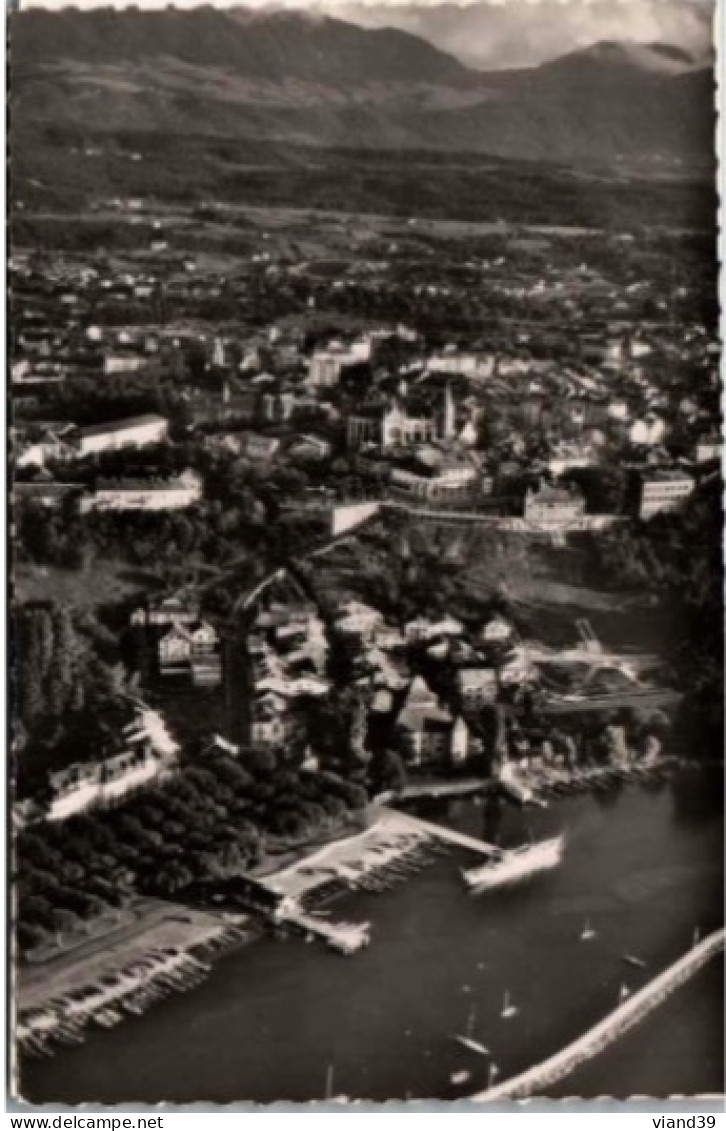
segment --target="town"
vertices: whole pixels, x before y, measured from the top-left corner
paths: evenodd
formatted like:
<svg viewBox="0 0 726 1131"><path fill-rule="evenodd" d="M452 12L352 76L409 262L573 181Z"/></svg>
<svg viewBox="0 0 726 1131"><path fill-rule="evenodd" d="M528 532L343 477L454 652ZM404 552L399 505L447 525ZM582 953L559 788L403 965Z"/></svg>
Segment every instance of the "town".
<svg viewBox="0 0 726 1131"><path fill-rule="evenodd" d="M11 374L16 672L13 754L19 882L20 1009L26 1048L46 1052L49 1040L80 1039L73 1016L118 1020L117 999L136 1009L202 976L207 951L251 935L258 915L323 936L347 953L368 938L344 923L339 934L308 915L299 896L375 886L433 858L442 843L395 806L409 797L501 790L520 803L543 803L555 791L602 787L684 756L719 759L718 543L720 478L719 355L706 237L684 232L559 230L239 208L214 202L190 208L121 198L101 202L84 220L37 220L24 212L9 264L13 311ZM129 977L83 1004L88 975L72 957L92 945L97 980L124 966ZM332 868L311 869L308 856L352 837L373 869L340 853ZM220 920L209 886L235 892ZM102 949L124 927L128 953ZM139 946L154 962L138 976Z"/></svg>

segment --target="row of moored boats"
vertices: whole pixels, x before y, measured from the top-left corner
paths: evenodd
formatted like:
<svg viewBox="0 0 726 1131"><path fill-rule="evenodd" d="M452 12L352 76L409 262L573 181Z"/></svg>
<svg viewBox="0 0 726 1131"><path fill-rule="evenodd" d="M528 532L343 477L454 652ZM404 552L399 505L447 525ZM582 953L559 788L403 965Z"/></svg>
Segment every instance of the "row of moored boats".
<svg viewBox="0 0 726 1131"><path fill-rule="evenodd" d="M51 1056L58 1044L82 1044L90 1024L110 1028L121 1022L127 1014L139 1015L170 994L191 990L206 978L211 968L207 959L217 950L229 945L241 937L240 930L230 925L196 949L196 955L178 948L162 948L149 952L144 958L132 963L113 974L103 976L92 985L57 996L40 1007L20 1010L15 1029L16 1040L21 1053L37 1056Z"/></svg>

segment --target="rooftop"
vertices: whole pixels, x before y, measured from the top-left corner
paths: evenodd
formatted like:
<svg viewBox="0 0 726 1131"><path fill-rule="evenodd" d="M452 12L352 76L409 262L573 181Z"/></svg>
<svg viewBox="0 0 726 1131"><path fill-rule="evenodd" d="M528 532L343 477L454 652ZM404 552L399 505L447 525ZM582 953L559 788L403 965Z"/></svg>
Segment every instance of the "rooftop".
<svg viewBox="0 0 726 1131"><path fill-rule="evenodd" d="M151 424L167 424L166 418L156 414L145 414L137 416L85 427L80 430L82 436L102 435L111 432L125 430L129 430Z"/></svg>

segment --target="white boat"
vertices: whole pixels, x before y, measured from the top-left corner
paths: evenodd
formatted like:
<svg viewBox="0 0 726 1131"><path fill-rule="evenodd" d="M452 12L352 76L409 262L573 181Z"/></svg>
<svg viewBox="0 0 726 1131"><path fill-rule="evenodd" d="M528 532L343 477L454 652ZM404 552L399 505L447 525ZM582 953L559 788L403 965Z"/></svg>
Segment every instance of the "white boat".
<svg viewBox="0 0 726 1131"><path fill-rule="evenodd" d="M509 991L505 991L502 1011L500 1016L504 1019L508 1019L514 1016L518 1013L517 1007L512 1003Z"/></svg>
<svg viewBox="0 0 726 1131"><path fill-rule="evenodd" d="M619 995L619 999L621 1002L630 996L631 991L627 985L623 983L620 988Z"/></svg>
<svg viewBox="0 0 726 1131"><path fill-rule="evenodd" d="M623 955L623 961L633 967L641 969L646 967L646 962L635 955L629 954Z"/></svg>
<svg viewBox="0 0 726 1131"><path fill-rule="evenodd" d="M465 1035L457 1035L453 1038L466 1049L479 1055L488 1056L490 1051L479 1042L473 1038L473 1034L476 1016L476 1010L474 1005L470 1011Z"/></svg>
<svg viewBox="0 0 726 1131"><path fill-rule="evenodd" d="M470 1073L464 1069L451 1074L450 1079L451 1083L455 1085L466 1083L470 1078Z"/></svg>
<svg viewBox="0 0 726 1131"><path fill-rule="evenodd" d="M597 933L587 919L580 934L581 941L588 941L598 936Z"/></svg>
<svg viewBox="0 0 726 1131"><path fill-rule="evenodd" d="M488 1083L487 1085L488 1089L491 1089L497 1076L499 1073L499 1069L497 1065L492 1061L489 1066L488 1077Z"/></svg>
<svg viewBox="0 0 726 1131"><path fill-rule="evenodd" d="M516 882L535 872L555 867L561 862L564 846L564 834L558 837L503 852L500 858L490 860L482 866L463 871L463 877L468 887L478 891L484 891L496 886Z"/></svg>

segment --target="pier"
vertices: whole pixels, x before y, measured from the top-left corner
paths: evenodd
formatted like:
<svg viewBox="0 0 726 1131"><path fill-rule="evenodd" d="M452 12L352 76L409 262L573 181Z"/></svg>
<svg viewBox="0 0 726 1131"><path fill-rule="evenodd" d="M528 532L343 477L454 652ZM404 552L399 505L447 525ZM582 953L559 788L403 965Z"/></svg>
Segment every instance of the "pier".
<svg viewBox="0 0 726 1131"><path fill-rule="evenodd" d="M345 955L351 955L370 943L370 923L357 923L331 922L306 913L301 910L286 910L274 918L277 923L290 925L300 929L307 936L314 936L324 942L330 947Z"/></svg>
<svg viewBox="0 0 726 1131"><path fill-rule="evenodd" d="M489 1102L511 1099L516 1100L542 1094L548 1085L563 1078L582 1063L594 1057L646 1016L717 954L723 951L726 940L726 929L721 928L706 937L660 974L617 1006L611 1013L572 1043L551 1057L520 1074L471 1097L476 1102Z"/></svg>
<svg viewBox="0 0 726 1131"><path fill-rule="evenodd" d="M426 821L418 817L414 817L401 813L399 816L413 828L419 830L436 839L468 850L487 857L493 854L500 854L501 850L498 846L435 823Z"/></svg>

